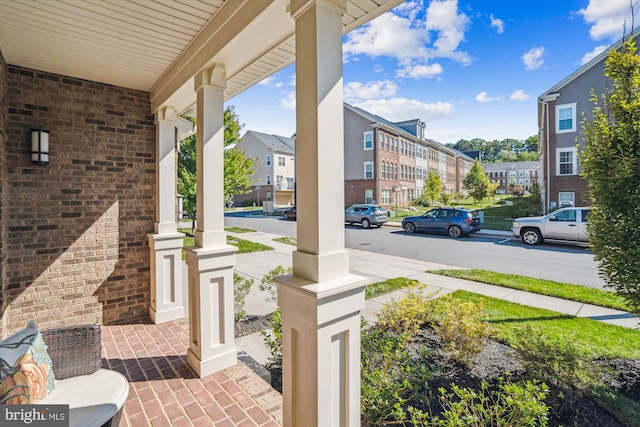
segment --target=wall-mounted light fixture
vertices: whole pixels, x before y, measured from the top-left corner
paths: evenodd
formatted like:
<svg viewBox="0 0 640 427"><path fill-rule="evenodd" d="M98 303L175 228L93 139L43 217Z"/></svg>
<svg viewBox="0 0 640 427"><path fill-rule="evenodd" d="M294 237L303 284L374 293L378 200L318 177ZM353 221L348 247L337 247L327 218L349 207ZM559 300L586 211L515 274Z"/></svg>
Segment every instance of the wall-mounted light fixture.
<svg viewBox="0 0 640 427"><path fill-rule="evenodd" d="M32 163L36 164L45 165L49 164L49 131L41 129L31 129L31 136L32 150L31 159Z"/></svg>

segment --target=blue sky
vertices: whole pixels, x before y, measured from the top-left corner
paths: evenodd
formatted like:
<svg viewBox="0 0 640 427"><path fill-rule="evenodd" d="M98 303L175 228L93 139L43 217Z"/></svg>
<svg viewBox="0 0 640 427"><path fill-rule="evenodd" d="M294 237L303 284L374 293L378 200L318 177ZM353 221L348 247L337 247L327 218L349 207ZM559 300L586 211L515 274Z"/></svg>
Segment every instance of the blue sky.
<svg viewBox="0 0 640 427"><path fill-rule="evenodd" d="M632 29L630 0L410 0L343 37L344 79L344 101L392 121L399 121L418 118L426 122L427 137L445 144L478 137L487 140L510 138L524 139L537 133L537 97L575 71L591 58L621 38L625 27ZM291 65L228 101L226 105L234 105L244 129L290 137L295 131L295 66ZM636 11L636 26L640 25L640 0L632 0Z"/></svg>

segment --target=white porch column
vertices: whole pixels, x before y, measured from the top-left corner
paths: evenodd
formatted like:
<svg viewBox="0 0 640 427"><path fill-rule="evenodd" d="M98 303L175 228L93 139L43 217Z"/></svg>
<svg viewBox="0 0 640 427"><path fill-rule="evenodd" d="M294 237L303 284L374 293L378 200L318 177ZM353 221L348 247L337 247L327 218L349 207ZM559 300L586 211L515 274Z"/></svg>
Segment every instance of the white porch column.
<svg viewBox="0 0 640 427"><path fill-rule="evenodd" d="M296 78L297 84L296 169L305 172L297 174L297 249L293 254L293 276L278 276L278 302L283 314L283 409L284 426L360 426L360 311L364 306L364 289L367 279L349 273L349 258L344 246L344 168L342 70L342 15L346 10L346 0L292 0L291 9L296 27Z"/></svg>
<svg viewBox="0 0 640 427"><path fill-rule="evenodd" d="M188 268L189 292L189 345L187 361L200 378L237 364L234 334L233 275L236 247L227 245L224 227L224 198L223 193L224 165L224 90L226 86L226 74L224 66L216 65L200 72L195 78L195 90L197 94L197 161L196 165L197 185L195 247L186 249L186 261Z"/></svg>
<svg viewBox="0 0 640 427"><path fill-rule="evenodd" d="M150 260L151 302L149 313L151 320L157 324L184 317L185 313L183 297L182 268L181 252L184 234L177 232L176 213L176 121L177 117L175 109L171 107L163 107L155 113L156 131L156 195L157 199L156 208L156 221L154 225L154 234L149 234Z"/></svg>

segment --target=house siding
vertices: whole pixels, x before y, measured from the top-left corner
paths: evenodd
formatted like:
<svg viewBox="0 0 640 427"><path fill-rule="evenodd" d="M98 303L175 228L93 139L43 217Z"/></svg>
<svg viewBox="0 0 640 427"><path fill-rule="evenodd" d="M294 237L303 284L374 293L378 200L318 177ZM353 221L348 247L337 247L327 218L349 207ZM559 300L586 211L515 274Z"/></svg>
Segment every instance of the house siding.
<svg viewBox="0 0 640 427"><path fill-rule="evenodd" d="M72 324L89 323L117 324L147 318L150 298L148 233L152 232L155 218L155 181L156 175L155 126L148 93L12 66L8 66L8 135L6 143L9 194L3 198L2 216L8 216L8 284L3 303L7 324L7 333L22 327L32 318L43 328ZM30 129L35 127L50 130L50 165L32 165L30 159Z"/></svg>

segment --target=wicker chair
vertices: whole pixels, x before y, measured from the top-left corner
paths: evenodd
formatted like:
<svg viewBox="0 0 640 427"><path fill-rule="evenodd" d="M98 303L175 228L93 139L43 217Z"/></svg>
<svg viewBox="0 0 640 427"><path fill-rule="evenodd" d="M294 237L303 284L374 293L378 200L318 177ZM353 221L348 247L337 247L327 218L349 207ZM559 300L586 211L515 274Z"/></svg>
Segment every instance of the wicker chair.
<svg viewBox="0 0 640 427"><path fill-rule="evenodd" d="M52 361L53 370L57 381L79 376L92 375L102 368L100 325L82 325L41 331L43 339L47 345L47 351ZM118 426L122 415L122 406L120 406L115 414L101 426ZM74 418L73 407L71 408L71 422ZM128 394L128 383L126 390ZM95 386L100 387L100 383Z"/></svg>

